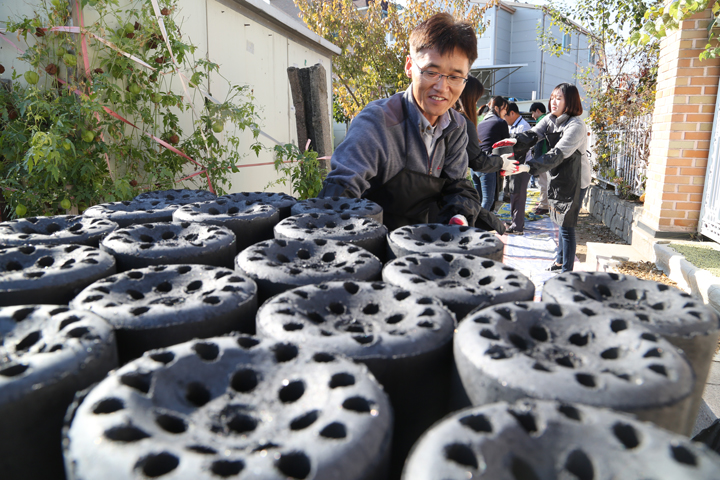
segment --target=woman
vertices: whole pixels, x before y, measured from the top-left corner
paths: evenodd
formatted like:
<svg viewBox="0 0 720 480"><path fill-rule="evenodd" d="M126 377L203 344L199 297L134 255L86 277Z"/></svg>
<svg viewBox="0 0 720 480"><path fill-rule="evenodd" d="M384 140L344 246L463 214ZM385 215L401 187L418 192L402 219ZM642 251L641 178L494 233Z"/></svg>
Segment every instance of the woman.
<svg viewBox="0 0 720 480"><path fill-rule="evenodd" d="M462 113L466 119L466 129L468 137L467 154L468 152L468 164L469 168L476 172L496 172L503 169L503 159L498 155L489 155L481 150L476 129L478 121L476 108L477 102L484 92L484 88L481 82L473 76L469 76L455 109Z"/></svg>
<svg viewBox="0 0 720 480"><path fill-rule="evenodd" d="M489 109L488 105L486 104L480 107L477 112L478 121L482 121L484 118Z"/></svg>
<svg viewBox="0 0 720 480"><path fill-rule="evenodd" d="M558 251L555 261L547 270L565 272L573 270L576 250L575 230L583 196L589 184L590 170L586 155L587 143L587 136L585 124L579 117L583 111L580 96L576 86L568 83L561 83L554 89L550 98L550 114L546 116L531 130L516 135L516 149L526 149L531 147L540 139L547 139L549 150L544 154L533 159L518 167L519 172L525 171L535 176L550 171L550 182L548 188L548 196L551 219L559 228L560 237Z"/></svg>
<svg viewBox="0 0 720 480"><path fill-rule="evenodd" d="M468 139L467 151L468 155L468 166L474 172L494 173L503 170L507 172L513 171L518 162L508 159L509 155L503 156L488 154L480 149L476 128L477 122L477 116L476 105L484 90L482 83L475 77L469 76L464 89L455 108L465 116ZM505 227L503 223L489 211L481 211L475 226L487 230L497 230L500 234L504 233Z"/></svg>
<svg viewBox="0 0 720 480"><path fill-rule="evenodd" d="M492 98L489 104L489 110L482 121L477 125L477 133L480 150L487 155L491 154L493 144L509 137L509 128L504 119L507 109L508 101L501 96L497 96ZM481 207L492 212L497 196L497 173L482 173L478 171L473 171L472 175L475 186L481 198Z"/></svg>

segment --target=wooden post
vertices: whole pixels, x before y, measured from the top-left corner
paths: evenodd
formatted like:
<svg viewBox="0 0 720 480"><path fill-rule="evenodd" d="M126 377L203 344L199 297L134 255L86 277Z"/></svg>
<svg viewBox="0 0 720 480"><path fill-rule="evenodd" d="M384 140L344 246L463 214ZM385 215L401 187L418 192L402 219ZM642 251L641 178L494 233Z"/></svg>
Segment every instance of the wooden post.
<svg viewBox="0 0 720 480"><path fill-rule="evenodd" d="M330 156L332 152L332 131L330 123L327 93L326 71L320 63L310 67L304 68L288 67L288 72L296 118L299 148L304 151L307 140L311 140L310 148L317 152L319 157ZM321 161L321 167L329 171L329 160Z"/></svg>

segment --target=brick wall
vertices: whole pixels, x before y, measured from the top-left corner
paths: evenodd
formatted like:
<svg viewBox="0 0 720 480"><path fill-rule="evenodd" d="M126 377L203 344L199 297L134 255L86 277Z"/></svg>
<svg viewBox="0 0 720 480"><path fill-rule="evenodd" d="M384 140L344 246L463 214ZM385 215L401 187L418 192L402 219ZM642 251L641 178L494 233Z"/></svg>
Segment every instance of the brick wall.
<svg viewBox="0 0 720 480"><path fill-rule="evenodd" d="M712 17L709 9L683 22L680 29L671 33L661 44L655 109L653 115L653 128L647 179L645 204L641 221L646 225L657 232L696 232L700 210L720 72L720 59L699 60L699 54L703 51L708 39L708 26Z"/></svg>

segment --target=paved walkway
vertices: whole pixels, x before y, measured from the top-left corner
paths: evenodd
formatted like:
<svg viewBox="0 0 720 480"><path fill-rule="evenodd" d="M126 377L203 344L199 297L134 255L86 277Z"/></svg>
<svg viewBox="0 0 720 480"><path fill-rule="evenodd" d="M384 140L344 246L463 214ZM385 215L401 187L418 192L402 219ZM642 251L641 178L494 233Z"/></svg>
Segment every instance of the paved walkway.
<svg viewBox="0 0 720 480"><path fill-rule="evenodd" d="M529 189L526 207L526 219L524 229L524 235L504 235L499 237L505 245L503 263L517 269L529 278L536 286L535 300L539 302L543 283L556 274L546 270L554 261L557 252L559 229L548 216L538 217L530 212L536 207L539 195L538 189ZM504 204L500 211L498 216L505 221L509 221L508 204ZM580 263L576 256L575 265L575 270L582 270L585 266Z"/></svg>
<svg viewBox="0 0 720 480"><path fill-rule="evenodd" d="M525 223L524 235L504 235L499 238L505 243L503 263L515 268L528 277L536 286L535 300L539 301L543 283L556 274L545 270L554 262L557 246L558 228L548 217L539 220Z"/></svg>

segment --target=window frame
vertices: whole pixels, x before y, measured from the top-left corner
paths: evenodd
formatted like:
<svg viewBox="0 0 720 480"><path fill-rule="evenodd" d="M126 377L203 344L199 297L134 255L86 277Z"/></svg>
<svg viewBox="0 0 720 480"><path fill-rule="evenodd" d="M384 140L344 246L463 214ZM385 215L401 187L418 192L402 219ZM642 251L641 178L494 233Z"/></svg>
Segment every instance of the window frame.
<svg viewBox="0 0 720 480"><path fill-rule="evenodd" d="M571 33L564 33L561 40L561 45L564 52L567 53L571 50L572 46L572 37Z"/></svg>

